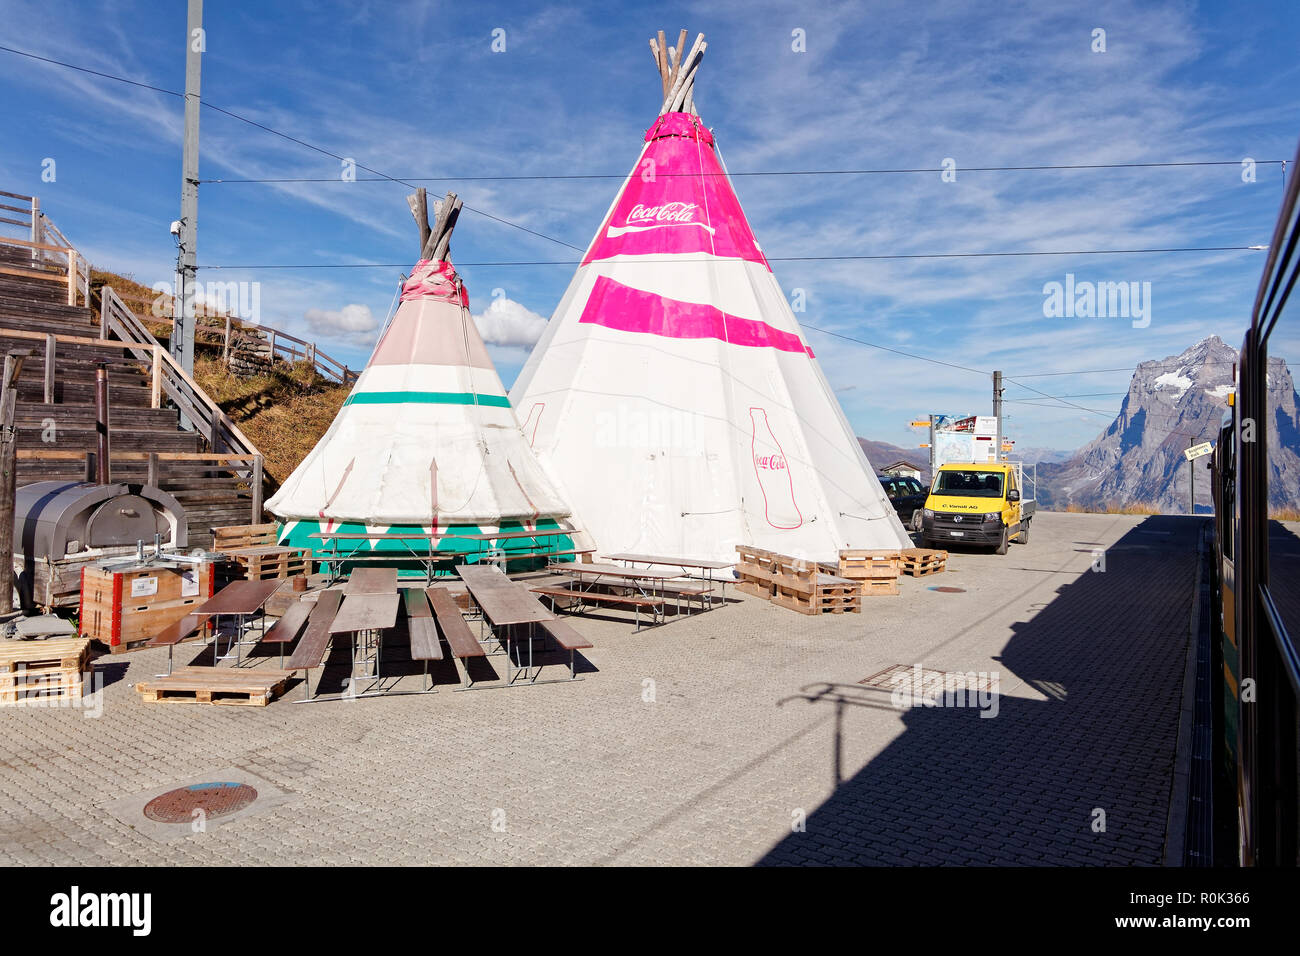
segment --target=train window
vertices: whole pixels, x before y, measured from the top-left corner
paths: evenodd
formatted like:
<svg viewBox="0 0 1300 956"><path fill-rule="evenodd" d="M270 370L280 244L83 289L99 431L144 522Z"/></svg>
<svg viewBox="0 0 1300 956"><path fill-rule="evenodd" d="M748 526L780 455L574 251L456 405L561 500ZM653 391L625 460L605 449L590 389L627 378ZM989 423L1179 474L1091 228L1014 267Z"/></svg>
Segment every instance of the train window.
<svg viewBox="0 0 1300 956"><path fill-rule="evenodd" d="M1300 358L1300 303L1294 295L1280 313L1267 340L1267 361L1263 400L1268 515L1267 539L1269 592L1292 642L1300 641L1300 410L1294 377ZM1249 437L1243 430L1243 440Z"/></svg>

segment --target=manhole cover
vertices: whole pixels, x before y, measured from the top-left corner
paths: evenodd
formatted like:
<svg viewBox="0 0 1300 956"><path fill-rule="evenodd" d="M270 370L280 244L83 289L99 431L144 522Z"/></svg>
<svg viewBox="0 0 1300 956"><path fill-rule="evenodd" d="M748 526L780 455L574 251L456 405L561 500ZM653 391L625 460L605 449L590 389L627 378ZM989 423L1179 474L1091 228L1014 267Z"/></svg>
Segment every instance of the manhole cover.
<svg viewBox="0 0 1300 956"><path fill-rule="evenodd" d="M944 593L965 593L965 589L957 587L947 586L930 586L928 590Z"/></svg>
<svg viewBox="0 0 1300 956"><path fill-rule="evenodd" d="M925 668L918 664L895 664L856 682L867 687L886 689L896 689L900 687L912 687L919 697L922 689L961 687L969 691L979 691L990 692L995 690L994 676L984 672L948 672Z"/></svg>
<svg viewBox="0 0 1300 956"><path fill-rule="evenodd" d="M148 802L142 811L149 820L164 823L190 823L194 818L194 809L202 810L205 818L211 819L234 813L245 808L258 798L257 790L246 784L230 782L210 782L174 789L158 796Z"/></svg>

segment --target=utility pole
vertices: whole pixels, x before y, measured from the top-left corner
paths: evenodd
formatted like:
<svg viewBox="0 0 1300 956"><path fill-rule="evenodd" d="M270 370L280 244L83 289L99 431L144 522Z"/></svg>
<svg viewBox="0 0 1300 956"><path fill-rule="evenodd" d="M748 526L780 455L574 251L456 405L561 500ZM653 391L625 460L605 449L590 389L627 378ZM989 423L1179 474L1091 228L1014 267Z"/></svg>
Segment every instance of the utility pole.
<svg viewBox="0 0 1300 956"><path fill-rule="evenodd" d="M174 326L169 345L170 353L187 373L192 375L195 337L196 245L198 193L201 59L206 47L206 36L202 26L203 0L188 0L186 51L185 98L180 231L178 235L177 279L173 309ZM193 424L182 414L181 427L192 428Z"/></svg>
<svg viewBox="0 0 1300 956"><path fill-rule="evenodd" d="M1190 505L1189 514L1195 516L1195 459L1189 459L1189 476L1190 498ZM1189 436L1189 440L1188 449L1192 448L1196 443L1195 438Z"/></svg>
<svg viewBox="0 0 1300 956"><path fill-rule="evenodd" d="M993 371L993 411L996 423L994 463L1000 463L1002 459L1002 444L1003 438L1002 415L1002 398L1003 390L1002 379L1003 373L999 371Z"/></svg>
<svg viewBox="0 0 1300 956"><path fill-rule="evenodd" d="M25 358L30 355L30 350L10 351L4 359L3 371L0 375L0 615L9 614L13 609L12 599L14 586L13 561L14 550L16 467L16 430L14 426L17 400L17 385Z"/></svg>

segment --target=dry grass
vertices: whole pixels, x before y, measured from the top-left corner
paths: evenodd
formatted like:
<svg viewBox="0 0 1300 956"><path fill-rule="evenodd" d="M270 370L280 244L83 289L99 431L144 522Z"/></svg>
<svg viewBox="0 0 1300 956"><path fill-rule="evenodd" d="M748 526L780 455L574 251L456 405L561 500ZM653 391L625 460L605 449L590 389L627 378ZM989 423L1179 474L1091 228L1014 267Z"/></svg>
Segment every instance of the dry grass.
<svg viewBox="0 0 1300 956"><path fill-rule="evenodd" d="M233 375L216 357L195 357L195 379L238 425L263 454L265 471L277 484L283 481L311 450L333 421L351 390L321 377L309 362L300 362L264 375L245 377Z"/></svg>
<svg viewBox="0 0 1300 956"><path fill-rule="evenodd" d="M1075 503L1071 503L1061 509L1067 513L1089 513L1139 515L1159 515L1163 513L1155 504L1138 502L1125 504L1109 503L1094 507L1086 507Z"/></svg>
<svg viewBox="0 0 1300 956"><path fill-rule="evenodd" d="M266 472L277 484L282 483L314 447L336 417L351 389L343 386L331 385L312 391L299 393L283 399L257 413L239 425L264 455Z"/></svg>

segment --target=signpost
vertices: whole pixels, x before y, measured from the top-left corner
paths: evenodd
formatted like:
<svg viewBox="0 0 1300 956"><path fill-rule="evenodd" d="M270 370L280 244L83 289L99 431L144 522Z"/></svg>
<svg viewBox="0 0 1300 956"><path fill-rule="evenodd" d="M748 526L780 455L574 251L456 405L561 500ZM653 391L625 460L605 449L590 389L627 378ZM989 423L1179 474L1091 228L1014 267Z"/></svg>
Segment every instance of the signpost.
<svg viewBox="0 0 1300 956"><path fill-rule="evenodd" d="M1189 447L1184 451L1184 455L1189 464L1190 514L1195 515L1195 468L1194 461L1199 458L1211 454L1214 449L1214 442L1204 442L1194 445L1190 443L1194 440L1189 438Z"/></svg>

